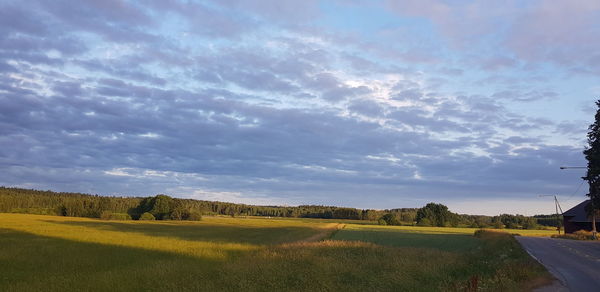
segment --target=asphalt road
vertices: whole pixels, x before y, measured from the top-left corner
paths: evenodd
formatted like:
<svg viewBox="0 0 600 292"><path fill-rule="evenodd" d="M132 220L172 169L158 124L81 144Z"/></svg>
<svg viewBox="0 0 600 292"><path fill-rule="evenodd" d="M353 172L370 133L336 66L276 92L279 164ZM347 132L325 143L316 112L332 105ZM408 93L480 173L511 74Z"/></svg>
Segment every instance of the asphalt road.
<svg viewBox="0 0 600 292"><path fill-rule="evenodd" d="M555 285L544 290L551 291L566 291L565 286L569 291L600 291L600 241L583 241L535 237L523 237L519 236L517 239L527 252L546 267L561 283L564 287L560 287L560 285Z"/></svg>

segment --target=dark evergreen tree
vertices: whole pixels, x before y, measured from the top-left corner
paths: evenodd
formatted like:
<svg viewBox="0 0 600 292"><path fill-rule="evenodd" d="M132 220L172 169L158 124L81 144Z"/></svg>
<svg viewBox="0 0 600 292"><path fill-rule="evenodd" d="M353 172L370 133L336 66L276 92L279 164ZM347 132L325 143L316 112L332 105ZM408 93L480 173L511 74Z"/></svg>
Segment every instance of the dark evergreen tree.
<svg viewBox="0 0 600 292"><path fill-rule="evenodd" d="M588 206L587 212L592 216L592 232L596 238L596 217L600 208L600 99L596 103L597 109L594 122L589 126L587 135L588 141L588 145L583 152L587 161L587 173L584 179L588 181L589 187L589 193L587 194L590 198L591 203Z"/></svg>

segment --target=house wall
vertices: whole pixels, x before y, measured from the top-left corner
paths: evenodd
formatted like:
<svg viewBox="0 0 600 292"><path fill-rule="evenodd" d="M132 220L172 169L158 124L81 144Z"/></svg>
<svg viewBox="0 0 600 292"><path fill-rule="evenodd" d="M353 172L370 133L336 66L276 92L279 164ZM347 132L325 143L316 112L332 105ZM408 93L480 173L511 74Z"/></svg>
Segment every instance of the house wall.
<svg viewBox="0 0 600 292"><path fill-rule="evenodd" d="M591 231L592 229L592 223L590 222L568 222L566 218L564 221L564 227L565 233L572 233L581 230ZM600 229L600 222L597 222L597 229Z"/></svg>
<svg viewBox="0 0 600 292"><path fill-rule="evenodd" d="M564 231L566 233L572 233L581 229L581 227L577 224L574 222L569 222L569 220L573 217L564 217L563 221Z"/></svg>

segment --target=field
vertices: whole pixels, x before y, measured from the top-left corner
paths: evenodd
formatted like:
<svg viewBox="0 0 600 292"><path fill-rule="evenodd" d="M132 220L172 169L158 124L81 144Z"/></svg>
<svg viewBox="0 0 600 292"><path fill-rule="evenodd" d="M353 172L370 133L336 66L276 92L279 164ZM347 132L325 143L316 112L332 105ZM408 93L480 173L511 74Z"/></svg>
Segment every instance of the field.
<svg viewBox="0 0 600 292"><path fill-rule="evenodd" d="M360 291L402 291L465 290L475 282L481 290L521 290L546 277L547 273L523 252L512 237L497 233L484 233L478 237L473 236L474 229L376 226L318 220L291 220L256 218L231 218L207 217L199 222L174 222L106 221L82 218L0 213L0 291L63 291L67 290L118 291L161 290L194 291Z"/></svg>

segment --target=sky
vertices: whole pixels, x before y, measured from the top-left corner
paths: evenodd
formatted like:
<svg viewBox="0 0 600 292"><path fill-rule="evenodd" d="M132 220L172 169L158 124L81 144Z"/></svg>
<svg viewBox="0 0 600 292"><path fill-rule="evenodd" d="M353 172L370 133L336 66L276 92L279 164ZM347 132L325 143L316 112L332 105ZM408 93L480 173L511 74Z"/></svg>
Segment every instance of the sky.
<svg viewBox="0 0 600 292"><path fill-rule="evenodd" d="M177 197L266 205L317 204L379 209L422 206L429 202L443 203L456 213L495 215L505 213L530 215L555 212L551 195L556 195L565 210L584 199L588 189L581 179L586 170L560 170L558 166L585 166L586 129L592 122L600 92L600 2L595 0L499 1L445 1L423 0L389 1L300 0L140 1L100 0L0 1L0 185L108 195L147 196L162 193Z"/></svg>

